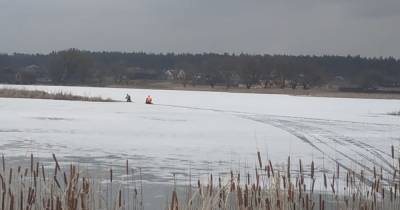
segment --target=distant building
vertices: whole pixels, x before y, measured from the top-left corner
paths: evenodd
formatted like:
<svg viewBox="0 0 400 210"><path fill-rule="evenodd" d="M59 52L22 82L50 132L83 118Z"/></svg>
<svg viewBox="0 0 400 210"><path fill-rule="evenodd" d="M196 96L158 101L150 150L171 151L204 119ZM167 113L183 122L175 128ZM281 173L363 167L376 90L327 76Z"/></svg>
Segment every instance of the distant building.
<svg viewBox="0 0 400 210"><path fill-rule="evenodd" d="M178 74L178 70L173 69L169 69L164 72L164 73L167 80L176 80L176 75Z"/></svg>
<svg viewBox="0 0 400 210"><path fill-rule="evenodd" d="M184 70L179 70L178 75L177 73L177 78L175 79L181 80L185 80L186 78L186 74Z"/></svg>

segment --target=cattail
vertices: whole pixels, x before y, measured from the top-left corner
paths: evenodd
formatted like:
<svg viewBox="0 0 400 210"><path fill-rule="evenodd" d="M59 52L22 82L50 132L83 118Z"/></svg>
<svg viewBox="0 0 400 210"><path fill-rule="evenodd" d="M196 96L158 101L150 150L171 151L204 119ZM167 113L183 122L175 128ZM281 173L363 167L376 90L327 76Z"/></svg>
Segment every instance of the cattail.
<svg viewBox="0 0 400 210"><path fill-rule="evenodd" d="M335 185L334 187L335 179L335 175L333 175L331 186L331 188L334 195L335 193Z"/></svg>
<svg viewBox="0 0 400 210"><path fill-rule="evenodd" d="M2 175L1 174L0 172L0 178L2 186L2 190L5 191L6 191L5 186L5 184L6 186L5 181Z"/></svg>
<svg viewBox="0 0 400 210"><path fill-rule="evenodd" d="M12 181L12 168L10 168L9 173L9 185L11 185Z"/></svg>
<svg viewBox="0 0 400 210"><path fill-rule="evenodd" d="M319 210L322 210L322 196L320 193L319 198Z"/></svg>
<svg viewBox="0 0 400 210"><path fill-rule="evenodd" d="M33 173L34 168L33 170L34 164L33 155L32 152L30 157L31 157L30 161L31 159L30 170L31 168L30 173L32 177Z"/></svg>
<svg viewBox="0 0 400 210"><path fill-rule="evenodd" d="M362 169L360 175L361 178L360 179L363 184L364 182L364 172Z"/></svg>
<svg viewBox="0 0 400 210"><path fill-rule="evenodd" d="M110 181L112 184L113 180L113 171L114 170L110 169Z"/></svg>
<svg viewBox="0 0 400 210"><path fill-rule="evenodd" d="M259 165L260 169L262 169L262 164L260 152L258 151L257 153Z"/></svg>
<svg viewBox="0 0 400 210"><path fill-rule="evenodd" d="M390 187L390 201L393 202L393 189L394 188Z"/></svg>
<svg viewBox="0 0 400 210"><path fill-rule="evenodd" d="M43 164L42 165L42 171L43 181L46 182L45 172Z"/></svg>
<svg viewBox="0 0 400 210"><path fill-rule="evenodd" d="M56 166L56 173L58 168L59 171L60 169L61 171L60 166L54 153L52 155L54 162L55 160Z"/></svg>
<svg viewBox="0 0 400 210"><path fill-rule="evenodd" d="M396 158L394 156L394 147L395 146L391 145L391 153L392 159Z"/></svg>
<svg viewBox="0 0 400 210"><path fill-rule="evenodd" d="M285 190L286 188L286 177L284 176L282 176L283 184Z"/></svg>
<svg viewBox="0 0 400 210"><path fill-rule="evenodd" d="M249 193L247 192L249 192L247 183L245 186L244 199L244 206L247 207L248 207L249 202L248 195Z"/></svg>
<svg viewBox="0 0 400 210"><path fill-rule="evenodd" d="M37 185L37 172L34 171L33 175L34 179L34 186L36 189Z"/></svg>
<svg viewBox="0 0 400 210"><path fill-rule="evenodd" d="M313 193L315 184L315 179L312 179L311 193Z"/></svg>
<svg viewBox="0 0 400 210"><path fill-rule="evenodd" d="M289 180L290 178L290 156L288 157L287 170L287 176Z"/></svg>
<svg viewBox="0 0 400 210"><path fill-rule="evenodd" d="M59 189L61 189L61 187L58 181L56 176L54 176L54 180Z"/></svg>
<svg viewBox="0 0 400 210"><path fill-rule="evenodd" d="M269 160L269 164L271 171L273 178L274 176L274 172L271 160ZM400 163L400 160L399 161Z"/></svg>
<svg viewBox="0 0 400 210"><path fill-rule="evenodd" d="M39 173L39 162L36 162L36 168L35 172L36 170L36 175L40 174Z"/></svg>
<svg viewBox="0 0 400 210"><path fill-rule="evenodd" d="M211 173L210 175L210 182L209 195L211 196L212 195L213 185L213 177Z"/></svg>
<svg viewBox="0 0 400 210"><path fill-rule="evenodd" d="M303 174L303 170L302 163L301 159L299 159L300 175L301 174Z"/></svg>
<svg viewBox="0 0 400 210"><path fill-rule="evenodd" d="M198 187L200 196L201 194L202 196L202 191L201 184L200 180L199 179L197 183Z"/></svg>
<svg viewBox="0 0 400 210"><path fill-rule="evenodd" d="M126 162L126 175L129 175L129 164L127 159Z"/></svg>
<svg viewBox="0 0 400 210"><path fill-rule="evenodd" d="M324 178L324 186L326 190L327 187L327 178L325 173L323 174Z"/></svg>
<svg viewBox="0 0 400 210"><path fill-rule="evenodd" d="M66 173L65 172L63 173L64 181L65 186L69 185L68 184Z"/></svg>
<svg viewBox="0 0 400 210"><path fill-rule="evenodd" d="M377 178L376 169L375 165L373 168L374 178L375 180Z"/></svg>
<svg viewBox="0 0 400 210"><path fill-rule="evenodd" d="M121 188L119 191L118 202L120 208L122 205L122 201L121 192Z"/></svg>
<svg viewBox="0 0 400 210"><path fill-rule="evenodd" d="M314 161L312 161L311 164L311 177L313 180L314 176Z"/></svg>
<svg viewBox="0 0 400 210"><path fill-rule="evenodd" d="M5 172L5 161L4 154L2 154L2 160L3 172Z"/></svg>
<svg viewBox="0 0 400 210"><path fill-rule="evenodd" d="M339 162L337 162L337 166L336 170L337 172L336 176L339 180L340 174L340 167Z"/></svg>

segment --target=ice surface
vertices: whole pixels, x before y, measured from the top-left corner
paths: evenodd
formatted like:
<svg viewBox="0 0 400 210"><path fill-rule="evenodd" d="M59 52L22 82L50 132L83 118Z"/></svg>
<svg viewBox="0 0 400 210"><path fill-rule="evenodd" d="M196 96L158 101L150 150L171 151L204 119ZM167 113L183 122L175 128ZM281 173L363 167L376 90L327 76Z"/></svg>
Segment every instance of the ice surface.
<svg viewBox="0 0 400 210"><path fill-rule="evenodd" d="M31 152L38 156L48 157L55 152L61 159L88 164L123 164L124 159L129 159L133 165L142 167L146 181L168 183L172 182L172 172L182 176L190 171L195 176L201 174L224 172L234 169L252 170L256 163L256 152L260 150L265 160L270 159L275 163L284 163L290 154L294 160L301 157L307 166L313 158L318 164L319 169L333 169L335 160L339 160L344 168L364 168L368 172L374 163L382 166L384 170L391 168L390 145L399 146L400 130L400 117L386 114L400 109L400 100L327 98L317 97L257 94L131 89L51 86L20 86L0 85L2 87L33 89L54 92L62 91L80 95L109 97L121 101L113 103L0 98L0 147L7 157L20 156L28 156ZM144 105L146 95L152 95L155 105ZM121 102L128 92L133 98L134 103Z"/></svg>

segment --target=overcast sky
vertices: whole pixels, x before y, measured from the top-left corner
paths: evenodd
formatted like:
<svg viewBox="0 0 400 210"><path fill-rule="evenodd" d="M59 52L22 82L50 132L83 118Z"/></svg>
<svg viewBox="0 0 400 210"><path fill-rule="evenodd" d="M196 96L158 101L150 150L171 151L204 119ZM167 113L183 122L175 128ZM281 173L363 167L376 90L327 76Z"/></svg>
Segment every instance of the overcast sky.
<svg viewBox="0 0 400 210"><path fill-rule="evenodd" d="M19 52L42 53L74 47L87 50L165 52L215 52L287 54L326 54L374 56L392 56L400 58L400 0L0 0L0 52L7 53Z"/></svg>

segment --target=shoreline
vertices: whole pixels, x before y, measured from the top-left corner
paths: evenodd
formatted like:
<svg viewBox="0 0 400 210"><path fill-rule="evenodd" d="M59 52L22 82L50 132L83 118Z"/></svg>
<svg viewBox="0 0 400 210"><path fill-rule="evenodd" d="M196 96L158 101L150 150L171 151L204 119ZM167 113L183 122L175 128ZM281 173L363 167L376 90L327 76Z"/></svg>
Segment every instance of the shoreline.
<svg viewBox="0 0 400 210"><path fill-rule="evenodd" d="M333 89L319 88L314 88L305 90L303 89L295 89L295 90L288 88L283 89L277 88L254 88L250 89L240 88L226 88L221 86L217 86L213 88L206 86L198 86L194 87L190 86L185 87L179 86L172 86L166 87L154 85L110 85L108 86L99 86L97 87L114 88L143 89L169 90L190 91L206 91L210 92L233 93L240 93L247 94L245 93L256 94L275 94L280 95L301 96L318 97L341 98L368 99L385 99L400 100L400 94L386 93L372 93L350 92L344 92Z"/></svg>
<svg viewBox="0 0 400 210"><path fill-rule="evenodd" d="M223 93L264 94L272 94L281 95L317 97L338 98L370 99L400 100L400 94L390 93L374 93L352 92L348 92L338 91L337 89L319 88L313 88L305 90L303 89L295 89L287 88L283 89L279 88L253 88L249 89L236 87L227 89L226 87L222 86L216 86L212 88L208 86L200 85L194 87L190 85L184 87L179 84L161 82L159 83L153 83L149 82L149 83L136 84L132 85L86 85L66 85L44 84L34 84L29 86L56 86L79 87L115 88L136 89L168 90L177 91L219 92ZM21 84L0 84L4 86L10 85L11 86L18 86Z"/></svg>

